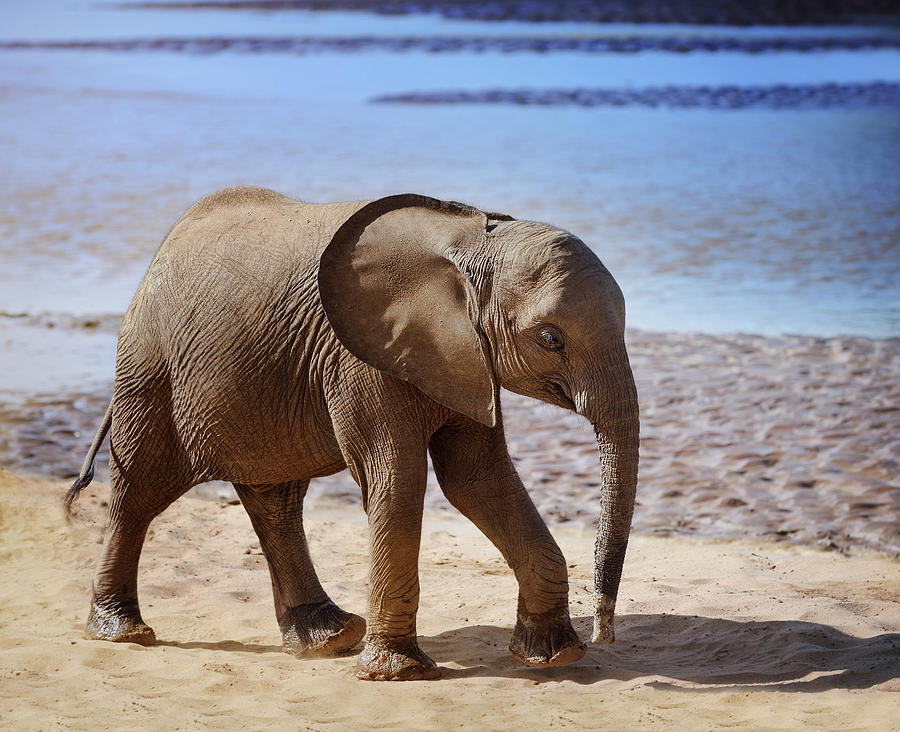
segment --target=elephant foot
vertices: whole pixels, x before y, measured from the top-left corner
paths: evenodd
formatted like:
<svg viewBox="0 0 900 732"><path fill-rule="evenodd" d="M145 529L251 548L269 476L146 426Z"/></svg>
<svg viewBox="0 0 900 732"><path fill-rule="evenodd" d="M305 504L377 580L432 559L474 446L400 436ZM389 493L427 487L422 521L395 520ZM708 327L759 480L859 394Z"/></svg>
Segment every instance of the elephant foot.
<svg viewBox="0 0 900 732"><path fill-rule="evenodd" d="M519 661L528 665L544 667L565 665L581 659L585 654L585 644L580 640L571 623L567 609L531 614L524 611L520 604L517 621L509 646L510 653Z"/></svg>
<svg viewBox="0 0 900 732"><path fill-rule="evenodd" d="M312 603L289 608L286 622L282 623L283 644L282 651L300 657L337 655L350 650L360 642L366 631L366 622L362 617L342 610L329 600L319 603Z"/></svg>
<svg viewBox="0 0 900 732"><path fill-rule="evenodd" d="M135 643L146 646L155 644L156 638L155 633L142 619L136 602L126 604L102 605L92 602L91 607L84 634L84 638L117 642L126 642Z"/></svg>
<svg viewBox="0 0 900 732"><path fill-rule="evenodd" d="M433 660L420 649L415 638L390 639L374 637L370 637L358 659L358 670L355 677L362 680L383 681L403 681L436 679L440 677L440 671Z"/></svg>

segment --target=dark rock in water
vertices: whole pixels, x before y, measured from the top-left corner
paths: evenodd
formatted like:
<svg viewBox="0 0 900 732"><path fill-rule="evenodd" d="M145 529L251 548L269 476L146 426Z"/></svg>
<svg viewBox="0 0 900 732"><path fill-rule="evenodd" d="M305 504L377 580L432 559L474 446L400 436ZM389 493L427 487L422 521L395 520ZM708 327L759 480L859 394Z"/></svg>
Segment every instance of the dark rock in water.
<svg viewBox="0 0 900 732"><path fill-rule="evenodd" d="M871 50L900 48L900 36L885 36L868 33L860 36L785 38L672 37L644 36L587 38L583 37L525 37L505 38L470 36L440 37L418 36L394 37L387 36L329 37L260 37L146 38L115 40L11 41L0 42L0 50L97 50L115 52L163 52L202 55L220 53L276 53L303 55L314 53L403 52L452 53L464 52L529 53L579 52L584 53L636 53L648 51L675 53L718 52L766 53L771 52L810 52L826 50Z"/></svg>
<svg viewBox="0 0 900 732"><path fill-rule="evenodd" d="M380 96L370 100L375 103L416 104L505 104L555 106L562 105L576 105L588 107L633 106L644 107L738 109L854 109L880 107L900 107L900 83L876 82L868 84L779 85L746 87L727 85L716 87L682 87L672 86L635 89L585 89L571 90L549 89L528 89L464 91L424 91Z"/></svg>
<svg viewBox="0 0 900 732"><path fill-rule="evenodd" d="M123 9L146 8L173 10L185 9L248 10L364 11L390 15L438 14L451 19L534 22L565 21L611 23L675 23L705 25L812 25L868 23L898 20L900 12L894 0L759 0L751 3L734 0L614 0L509 0L490 2L473 0L182 0L174 2L153 1L118 6Z"/></svg>

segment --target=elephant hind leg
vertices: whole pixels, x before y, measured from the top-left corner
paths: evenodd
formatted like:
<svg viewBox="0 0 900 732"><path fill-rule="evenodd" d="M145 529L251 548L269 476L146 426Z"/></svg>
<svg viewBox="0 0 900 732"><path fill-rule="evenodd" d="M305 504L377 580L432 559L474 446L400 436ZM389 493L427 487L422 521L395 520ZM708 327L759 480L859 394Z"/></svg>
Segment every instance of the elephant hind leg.
<svg viewBox="0 0 900 732"><path fill-rule="evenodd" d="M310 557L303 527L303 502L308 486L308 480L282 484L252 487L235 483L235 488L249 516L268 564L272 582L277 620L283 636L283 651L298 656L333 655L348 651L359 643L366 631L364 618L340 609L328 596L318 579Z"/></svg>
<svg viewBox="0 0 900 732"><path fill-rule="evenodd" d="M111 491L103 551L92 586L91 605L85 631L85 638L148 645L155 643L155 633L142 619L138 603L137 582L138 565L147 530L152 520L192 486L188 477L149 479L147 471L141 473L142 480L136 482L133 468L126 473L117 464L114 449L111 464Z"/></svg>

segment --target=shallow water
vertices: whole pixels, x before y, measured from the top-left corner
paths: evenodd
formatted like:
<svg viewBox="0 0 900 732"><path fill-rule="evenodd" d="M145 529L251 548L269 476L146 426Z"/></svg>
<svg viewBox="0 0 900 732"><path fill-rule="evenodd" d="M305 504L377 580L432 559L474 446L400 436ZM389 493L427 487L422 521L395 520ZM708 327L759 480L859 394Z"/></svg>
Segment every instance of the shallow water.
<svg viewBox="0 0 900 732"><path fill-rule="evenodd" d="M449 21L434 15L398 17L348 13L128 10L85 2L48 1L0 7L0 289L0 459L20 467L63 476L81 464L73 445L87 442L104 409L113 372L117 323L164 233L193 201L217 188L242 183L263 185L306 200L328 201L416 191L561 225L592 245L623 287L633 328L671 332L900 336L900 113L896 107L848 103L842 90L829 92L833 108L693 108L491 104L378 104L376 97L417 93L519 91L532 96L555 90L617 90L630 95L652 86L687 94L692 87L757 87L777 97L782 86L900 84L900 31L895 27L752 28ZM648 51L585 50L582 40L645 38ZM716 49L674 53L657 50L675 38ZM578 40L569 50L545 50L521 39ZM290 50L278 39L327 39L329 44ZM434 52L434 38L463 38L460 49ZM89 42L51 50L42 42ZM195 41L158 48L160 38ZM383 39L373 46L358 43L361 36ZM495 39L482 51L472 39ZM801 50L831 43L836 50ZM567 504L547 504L560 516ZM204 48L208 38L231 40ZM117 51L109 41L131 40ZM702 522L689 530L713 531Z"/></svg>
<svg viewBox="0 0 900 732"><path fill-rule="evenodd" d="M900 175L900 110L876 108L801 111L484 106L384 106L370 103L378 95L451 90L621 88L800 84L900 82L900 50L642 53L524 52L325 51L296 56L264 45L252 53L70 49L0 49L0 145L8 173L0 183L0 311L33 314L37 312L120 313L168 227L198 196L234 183L259 183L308 200L350 199L411 189L464 200L522 217L552 221L584 237L616 275L627 297L632 326L677 331L891 335L900 333ZM629 37L799 41L866 38L897 43L897 28L739 28L449 21L431 15L391 17L349 13L130 10L49 0L23 10L5 6L0 12L0 42L172 38L495 38L606 38Z"/></svg>

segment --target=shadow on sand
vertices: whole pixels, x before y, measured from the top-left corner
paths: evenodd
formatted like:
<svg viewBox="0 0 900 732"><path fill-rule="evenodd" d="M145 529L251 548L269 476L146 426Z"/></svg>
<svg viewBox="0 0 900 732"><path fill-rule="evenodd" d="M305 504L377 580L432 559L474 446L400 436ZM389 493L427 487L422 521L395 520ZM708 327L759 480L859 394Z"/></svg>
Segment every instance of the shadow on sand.
<svg viewBox="0 0 900 732"><path fill-rule="evenodd" d="M612 679L626 681L641 677L664 677L648 682L653 686L678 690L681 681L731 691L742 689L802 692L866 688L900 677L900 632L859 639L826 625L801 621L741 621L695 616L652 614L623 616L617 619L617 639L614 645L588 644L587 654L581 661L559 668L525 668L513 660L506 651L511 629L485 625L468 626L421 639L422 648L440 664L454 662L464 669L442 668L445 679L482 676L527 678L538 683L567 680L588 684ZM579 617L572 620L582 639L590 636L591 617Z"/></svg>
<svg viewBox="0 0 900 732"><path fill-rule="evenodd" d="M183 642L171 640L159 640L153 645L157 646L178 648L187 650L198 649L217 651L255 653L281 653L283 648L279 645L271 645L249 644L234 640L212 641L195 641Z"/></svg>
<svg viewBox="0 0 900 732"><path fill-rule="evenodd" d="M583 660L558 668L528 668L515 661L506 650L512 628L489 625L469 625L432 636L419 637L421 646L439 665L453 663L464 668L441 667L445 679L475 677L520 678L542 683L567 680L586 685L609 680L627 681L654 676L645 684L675 690L682 688L717 690L767 690L783 692L817 692L833 689L862 689L900 678L900 632L860 639L823 624L800 621L741 621L695 616L652 614L617 617L617 641L614 645L589 644ZM155 645L178 648L250 653L282 653L281 646L244 643L236 640L184 642L160 639ZM592 618L585 616L572 619L582 639L590 635ZM346 655L352 655L360 650L359 646Z"/></svg>

